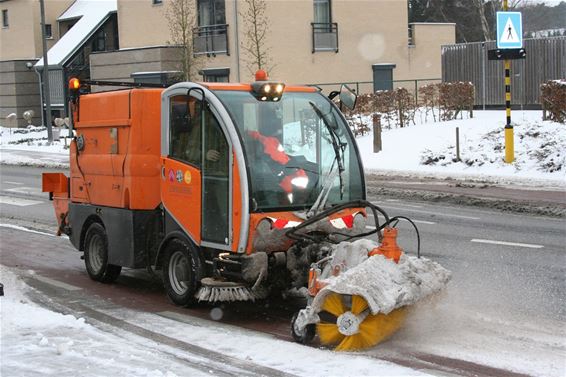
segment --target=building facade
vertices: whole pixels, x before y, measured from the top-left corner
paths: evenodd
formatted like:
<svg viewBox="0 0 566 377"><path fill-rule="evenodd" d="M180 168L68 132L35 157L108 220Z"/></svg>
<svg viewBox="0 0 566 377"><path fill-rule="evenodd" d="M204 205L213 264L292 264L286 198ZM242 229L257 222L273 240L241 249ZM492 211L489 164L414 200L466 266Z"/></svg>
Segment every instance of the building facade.
<svg viewBox="0 0 566 377"><path fill-rule="evenodd" d="M455 24L429 24L419 23L408 25L408 9L406 0L290 0L286 1L266 0L264 21L269 25L264 48L269 50L270 63L268 69L270 76L290 83L311 84L372 81L374 64L387 63L394 65L393 80L437 79L441 77L441 46L455 42ZM250 26L244 15L249 10L249 0L194 0L194 20L193 49L195 56L199 57L200 79L208 81L250 81L256 68L250 62L250 57L245 50ZM168 7L174 6L175 0L137 2L118 0L118 22L121 48L129 51L138 50L135 71L176 70L172 61L157 61L155 49L168 49L171 41L167 17ZM91 59L92 76L102 79L128 79L131 73L122 65L124 52L93 55ZM140 32L141 25L152 32ZM172 55L160 52L165 60Z"/></svg>
<svg viewBox="0 0 566 377"><path fill-rule="evenodd" d="M169 82L176 77L181 69L181 51L172 38L170 14L181 15L180 6L189 5L188 24L196 70L192 78L196 81L211 81L250 82L257 67L245 47L250 45L250 32L255 27L249 21L250 4L254 1L263 3L265 7L260 18L260 26L267 26L261 48L266 51L269 59L265 67L272 78L295 84L318 84L326 90L337 86L321 84L352 82L367 82L356 87L361 93L383 88L373 82L377 74L394 80L439 79L441 75L441 46L455 43L455 24L408 24L408 0L107 0L45 0L47 20L51 25L50 53L59 58L54 68L49 57L50 69L62 72L61 79L66 80L65 70L85 48L83 67L88 65L88 74L82 77L98 80ZM9 26L1 30L0 64L2 101L0 119L15 111L20 126L22 109L33 103L39 110L37 74L25 64L31 61L37 70L42 70L39 0L0 0L0 7L8 12ZM59 51L70 48L62 37L72 23L83 18L68 17L71 7L83 8L110 1L115 1L115 12L77 41L62 59ZM93 48L98 34L106 37L106 48ZM29 84L26 90L17 89Z"/></svg>
<svg viewBox="0 0 566 377"><path fill-rule="evenodd" d="M24 111L33 110L34 114L32 124L41 124L41 114L39 78L33 67L42 55L42 37L39 0L2 0L0 4L0 10L2 14L2 27L0 31L0 126L24 126L28 123L23 117ZM72 0L59 0L57 1L49 1L45 9L46 36L47 48L51 48L59 40L60 32L56 18L65 11L73 2Z"/></svg>

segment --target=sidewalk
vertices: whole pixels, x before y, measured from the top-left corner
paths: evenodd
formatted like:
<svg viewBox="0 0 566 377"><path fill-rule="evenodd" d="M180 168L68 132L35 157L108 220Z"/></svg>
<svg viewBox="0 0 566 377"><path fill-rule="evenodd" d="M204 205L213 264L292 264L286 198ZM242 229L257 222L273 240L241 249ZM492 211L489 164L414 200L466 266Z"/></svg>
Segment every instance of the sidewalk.
<svg viewBox="0 0 566 377"><path fill-rule="evenodd" d="M68 150L61 153L55 153L51 151L41 152L43 151L32 151L24 149L0 148L0 157L1 155L0 163L4 165L9 165L30 166L50 168L69 168L69 154Z"/></svg>
<svg viewBox="0 0 566 377"><path fill-rule="evenodd" d="M473 179L462 179L447 177L438 178L430 177L412 177L383 174L366 174L368 195L384 196L440 202L445 202L501 209L513 212L523 212L562 217L566 217L566 183L561 187L551 187L531 186L515 184L485 182Z"/></svg>

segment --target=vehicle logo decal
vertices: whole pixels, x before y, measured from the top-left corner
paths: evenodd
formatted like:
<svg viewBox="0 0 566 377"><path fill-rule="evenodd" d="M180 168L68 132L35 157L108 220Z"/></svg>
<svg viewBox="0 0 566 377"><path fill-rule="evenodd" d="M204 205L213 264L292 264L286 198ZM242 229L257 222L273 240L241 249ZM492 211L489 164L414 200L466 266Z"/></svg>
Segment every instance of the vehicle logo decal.
<svg viewBox="0 0 566 377"><path fill-rule="evenodd" d="M175 178L175 174L173 170L174 169L170 169L168 174L169 180L170 182L174 182Z"/></svg>
<svg viewBox="0 0 566 377"><path fill-rule="evenodd" d="M177 170L176 176L177 182L181 183L183 180L183 172L181 170Z"/></svg>
<svg viewBox="0 0 566 377"><path fill-rule="evenodd" d="M187 170L184 175L184 179L186 184L190 184L192 179L191 174L192 173L188 170Z"/></svg>

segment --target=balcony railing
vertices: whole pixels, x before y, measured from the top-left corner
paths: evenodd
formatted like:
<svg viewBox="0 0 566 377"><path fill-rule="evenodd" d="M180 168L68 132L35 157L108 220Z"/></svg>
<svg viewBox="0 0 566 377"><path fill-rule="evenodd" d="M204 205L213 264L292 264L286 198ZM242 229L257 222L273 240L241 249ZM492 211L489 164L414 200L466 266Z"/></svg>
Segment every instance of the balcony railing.
<svg viewBox="0 0 566 377"><path fill-rule="evenodd" d="M338 52L338 27L337 23L311 23L312 27L312 53L319 51L331 51Z"/></svg>
<svg viewBox="0 0 566 377"><path fill-rule="evenodd" d="M200 26L193 29L193 53L196 55L209 54L225 54L229 55L228 32L228 24L219 24L217 25Z"/></svg>

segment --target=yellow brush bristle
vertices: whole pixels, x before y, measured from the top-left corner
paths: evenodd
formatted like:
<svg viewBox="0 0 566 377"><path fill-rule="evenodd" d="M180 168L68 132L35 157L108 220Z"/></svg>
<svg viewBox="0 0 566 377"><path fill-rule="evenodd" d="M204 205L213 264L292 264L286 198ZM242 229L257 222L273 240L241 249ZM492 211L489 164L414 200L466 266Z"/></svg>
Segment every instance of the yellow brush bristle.
<svg viewBox="0 0 566 377"><path fill-rule="evenodd" d="M352 305L351 312L356 315L360 314L361 313L368 308L368 305L366 300L360 296L356 295L352 296Z"/></svg>
<svg viewBox="0 0 566 377"><path fill-rule="evenodd" d="M370 315L360 324L358 333L352 336L345 337L345 338L336 348L337 351L353 351L372 347L385 340L388 338L400 328L406 315L406 311L402 308L393 311L387 315L382 314Z"/></svg>
<svg viewBox="0 0 566 377"><path fill-rule="evenodd" d="M344 313L346 309L343 303L341 295L335 293L331 293L326 297L324 302L322 306L322 310L327 312L337 317Z"/></svg>
<svg viewBox="0 0 566 377"><path fill-rule="evenodd" d="M345 336L338 331L338 327L336 324L318 323L316 327L317 329L317 333L319 337L321 344L328 345L334 345L342 341Z"/></svg>

